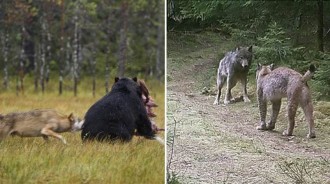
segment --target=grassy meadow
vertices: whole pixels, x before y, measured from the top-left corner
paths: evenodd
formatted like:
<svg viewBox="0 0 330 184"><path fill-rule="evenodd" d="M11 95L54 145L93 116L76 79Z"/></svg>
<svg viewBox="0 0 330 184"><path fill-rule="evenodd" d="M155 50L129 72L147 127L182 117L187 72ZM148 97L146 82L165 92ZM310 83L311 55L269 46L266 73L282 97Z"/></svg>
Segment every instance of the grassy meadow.
<svg viewBox="0 0 330 184"><path fill-rule="evenodd" d="M47 144L41 137L31 138L9 137L0 143L0 183L112 183L164 183L165 179L164 163L165 155L165 147L156 141L147 140L143 138L135 137L130 143L122 144L112 144L93 142L82 144L80 137L80 132L73 133L70 132L61 134L67 141L69 145L65 145L57 139L51 137ZM4 114L15 111L24 111L39 108L51 108L68 115L72 112L77 116L82 118L89 107L105 94L104 84L103 80L98 80L96 96L93 98L92 91L91 80L87 78L83 79L79 84L77 97L74 97L71 85L72 81L66 81L63 95L59 96L56 77L47 84L45 93L35 92L32 78L27 77L25 80L25 90L24 94L16 95L15 87L15 82L11 81L10 89L0 91L0 113ZM164 83L154 80L145 80L152 96L159 107L155 108L155 112L158 116L154 119L159 127L165 127L164 106L165 89ZM160 137L164 138L164 133L160 133Z"/></svg>

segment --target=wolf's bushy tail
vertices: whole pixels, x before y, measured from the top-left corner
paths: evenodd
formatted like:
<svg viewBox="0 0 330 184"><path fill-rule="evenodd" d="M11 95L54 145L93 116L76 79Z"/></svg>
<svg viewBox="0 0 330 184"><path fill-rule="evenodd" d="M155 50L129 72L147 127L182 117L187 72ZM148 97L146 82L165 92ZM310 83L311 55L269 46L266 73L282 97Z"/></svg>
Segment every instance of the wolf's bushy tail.
<svg viewBox="0 0 330 184"><path fill-rule="evenodd" d="M312 64L311 64L308 71L303 75L302 80L304 82L306 82L312 78L316 70L316 67Z"/></svg>

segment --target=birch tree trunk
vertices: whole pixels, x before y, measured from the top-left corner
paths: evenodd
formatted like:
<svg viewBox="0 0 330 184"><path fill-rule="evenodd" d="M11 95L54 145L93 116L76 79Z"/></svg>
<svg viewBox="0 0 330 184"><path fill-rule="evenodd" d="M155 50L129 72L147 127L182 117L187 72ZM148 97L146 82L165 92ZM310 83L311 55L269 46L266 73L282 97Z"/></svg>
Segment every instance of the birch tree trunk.
<svg viewBox="0 0 330 184"><path fill-rule="evenodd" d="M158 24L157 45L156 63L156 71L157 79L160 80L164 73L163 74L164 66L164 29L163 25L164 21L163 14L163 7L164 9L162 2L158 2L159 4L159 11L162 13L159 13L158 21L159 25Z"/></svg>
<svg viewBox="0 0 330 184"><path fill-rule="evenodd" d="M120 36L119 49L118 68L118 75L119 77L123 77L125 73L125 66L127 58L127 33L128 15L128 2L125 0L126 1L122 1L121 8L121 18L122 26L120 30Z"/></svg>
<svg viewBox="0 0 330 184"><path fill-rule="evenodd" d="M92 78L93 76L92 83L92 89L93 97L97 96L96 95L96 64L97 64L95 56L95 48L93 45L92 57L91 57L92 73Z"/></svg>
<svg viewBox="0 0 330 184"><path fill-rule="evenodd" d="M105 68L105 92L108 93L109 91L109 86L110 70L110 58L111 44L110 46L111 40L110 42L111 34L111 14L109 14L107 20L107 25L108 29L107 30L107 41L108 41L106 53L106 59L105 63L106 61Z"/></svg>
<svg viewBox="0 0 330 184"><path fill-rule="evenodd" d="M61 0L61 30L60 47L60 54L59 58L60 58L58 63L59 65L59 95L62 95L63 91L63 76L64 72L63 61L65 58L63 57L64 55L64 2L65 1Z"/></svg>
<svg viewBox="0 0 330 184"><path fill-rule="evenodd" d="M46 44L45 45L46 37L46 23L45 16L44 14L41 18L41 27L42 27L41 31L41 35L40 52L40 71L40 84L42 93L44 93L45 89L45 76L46 58L46 48L45 50Z"/></svg>
<svg viewBox="0 0 330 184"><path fill-rule="evenodd" d="M5 89L8 89L9 84L8 69L8 48L9 36L7 32L7 29L2 35L1 33L2 41L3 49L2 47L3 55L4 66L3 70L3 85Z"/></svg>
<svg viewBox="0 0 330 184"><path fill-rule="evenodd" d="M77 96L77 89L78 75L77 71L78 61L78 51L79 47L78 38L79 40L78 31L78 17L76 14L74 17L74 32L73 49L73 67L72 65L73 80L74 96Z"/></svg>
<svg viewBox="0 0 330 184"><path fill-rule="evenodd" d="M26 30L25 29L24 24L22 27L22 32L21 49L20 53L19 62L17 70L17 76L16 91L16 95L19 95L19 93L24 94L24 76L25 75L24 66L25 55L24 48L24 35Z"/></svg>
<svg viewBox="0 0 330 184"><path fill-rule="evenodd" d="M39 87L39 58L41 58L40 53L41 55L41 50L40 52L41 47L40 44L37 44L36 52L35 56L36 54L34 61L34 91L37 92Z"/></svg>

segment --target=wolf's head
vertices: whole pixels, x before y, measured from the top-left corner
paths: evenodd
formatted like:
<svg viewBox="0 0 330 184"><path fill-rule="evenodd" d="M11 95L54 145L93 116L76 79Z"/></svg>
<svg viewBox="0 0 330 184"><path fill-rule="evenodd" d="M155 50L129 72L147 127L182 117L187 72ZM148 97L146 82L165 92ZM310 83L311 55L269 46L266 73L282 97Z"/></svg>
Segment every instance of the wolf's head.
<svg viewBox="0 0 330 184"><path fill-rule="evenodd" d="M68 117L68 119L71 125L71 131L78 131L82 129L82 126L84 122L84 120L81 120L73 115L73 113L71 113Z"/></svg>
<svg viewBox="0 0 330 184"><path fill-rule="evenodd" d="M248 47L237 47L235 52L236 54L236 61L246 70L248 70L250 67L252 60L252 46Z"/></svg>

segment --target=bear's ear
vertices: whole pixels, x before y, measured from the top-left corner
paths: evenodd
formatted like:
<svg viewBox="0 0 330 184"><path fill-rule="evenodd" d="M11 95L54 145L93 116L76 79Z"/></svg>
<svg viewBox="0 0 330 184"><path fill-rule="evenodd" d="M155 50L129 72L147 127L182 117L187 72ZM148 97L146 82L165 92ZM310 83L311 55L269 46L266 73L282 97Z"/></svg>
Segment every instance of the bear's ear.
<svg viewBox="0 0 330 184"><path fill-rule="evenodd" d="M119 77L115 77L115 83L119 81Z"/></svg>
<svg viewBox="0 0 330 184"><path fill-rule="evenodd" d="M248 46L248 51L251 52L252 52L252 46L253 48L252 44L249 48Z"/></svg>
<svg viewBox="0 0 330 184"><path fill-rule="evenodd" d="M137 82L137 77L133 77L132 80L136 82Z"/></svg>

